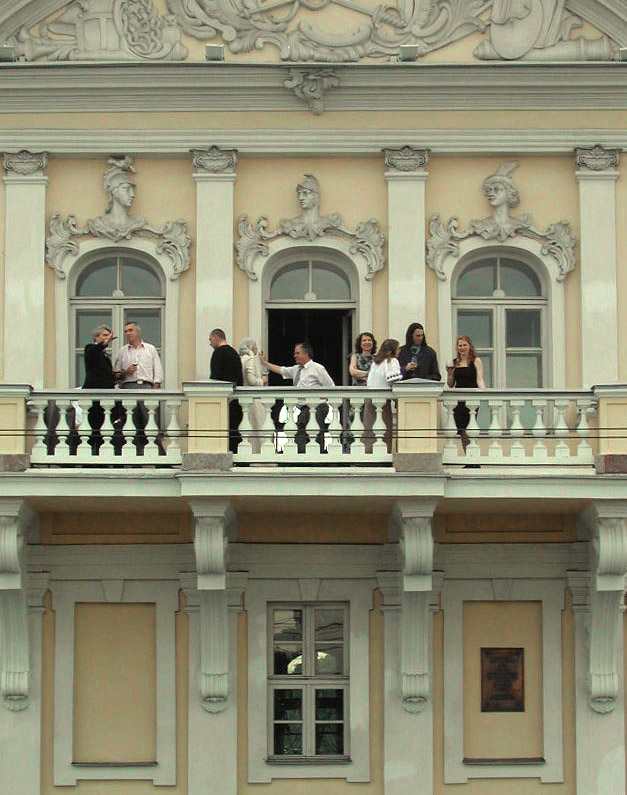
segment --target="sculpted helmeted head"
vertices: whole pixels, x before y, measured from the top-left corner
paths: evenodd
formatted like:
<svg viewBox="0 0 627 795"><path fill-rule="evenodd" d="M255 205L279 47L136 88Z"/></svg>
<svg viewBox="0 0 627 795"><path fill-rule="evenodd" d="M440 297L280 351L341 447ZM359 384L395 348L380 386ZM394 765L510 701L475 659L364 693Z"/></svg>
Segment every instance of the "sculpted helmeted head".
<svg viewBox="0 0 627 795"><path fill-rule="evenodd" d="M299 202L304 210L311 209L319 206L320 202L320 187L317 178L311 174L305 174L303 179L297 186L297 194Z"/></svg>
<svg viewBox="0 0 627 795"><path fill-rule="evenodd" d="M133 164L133 159L127 156L122 159L112 158L108 160L110 167L105 173L103 177L103 186L109 198L109 202L107 208L108 213L116 202L128 211L135 197L135 183L131 175L136 173Z"/></svg>
<svg viewBox="0 0 627 795"><path fill-rule="evenodd" d="M520 202L520 195L510 175L519 165L518 161L512 161L499 167L494 174L486 178L483 183L483 190L491 206L496 207L505 205L511 208L517 206Z"/></svg>

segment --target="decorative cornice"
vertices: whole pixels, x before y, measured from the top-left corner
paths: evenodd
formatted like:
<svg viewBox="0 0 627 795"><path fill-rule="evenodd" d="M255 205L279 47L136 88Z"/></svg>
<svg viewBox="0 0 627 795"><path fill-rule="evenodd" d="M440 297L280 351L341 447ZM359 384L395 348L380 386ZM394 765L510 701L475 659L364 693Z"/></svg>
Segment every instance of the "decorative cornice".
<svg viewBox="0 0 627 795"><path fill-rule="evenodd" d="M32 176L37 175L41 176L47 167L49 154L48 152L33 153L24 148L15 154L5 153L4 158L4 167L8 174L13 173L20 176Z"/></svg>
<svg viewBox="0 0 627 795"><path fill-rule="evenodd" d="M237 162L237 149L223 149L217 146L212 146L207 149L191 149L192 161L195 168L202 172L207 172L212 174L221 173L233 173Z"/></svg>
<svg viewBox="0 0 627 795"><path fill-rule="evenodd" d="M621 149L609 149L599 144L589 147L579 147L575 148L575 155L576 165L581 168L584 167L593 171L601 171L618 166Z"/></svg>
<svg viewBox="0 0 627 795"><path fill-rule="evenodd" d="M288 74L283 83L285 87L293 91L296 96L306 102L314 115L321 115L324 109L324 96L329 89L336 88L340 83L340 79L336 70L329 68L290 68Z"/></svg>
<svg viewBox="0 0 627 795"><path fill-rule="evenodd" d="M174 112L179 111L244 112L295 111L294 97L284 89L285 66L281 64L185 63L90 64L0 64L0 105L4 113L68 113L134 111ZM326 111L445 111L520 110L625 109L624 67L622 63L538 64L508 62L487 66L483 64L334 64L333 69L341 84L325 95L324 106ZM379 148L393 143L384 139ZM398 145L409 143L406 136ZM217 146L221 143L211 134Z"/></svg>
<svg viewBox="0 0 627 795"><path fill-rule="evenodd" d="M325 155L346 154L379 155L384 148L401 148L407 141L407 131L400 129L357 129L313 130L305 127L293 129L228 129L211 132L218 148L253 154ZM522 154L573 154L573 144L587 145L591 139L604 139L614 147L627 149L627 131L606 129L560 130L471 129L467 128L425 128L414 134L416 150L426 147L437 154L463 154L508 153L514 150ZM0 149L10 150L25 144L31 149L46 148L53 154L68 155L108 155L113 147L118 151L131 151L143 154L171 154L187 156L191 149L198 148L200 135L197 130L94 130L38 129L10 130L0 130Z"/></svg>
<svg viewBox="0 0 627 795"><path fill-rule="evenodd" d="M429 149L417 149L406 145L401 148L387 148L382 150L384 155L384 161L386 166L394 171L407 172L417 171L427 165L429 158Z"/></svg>

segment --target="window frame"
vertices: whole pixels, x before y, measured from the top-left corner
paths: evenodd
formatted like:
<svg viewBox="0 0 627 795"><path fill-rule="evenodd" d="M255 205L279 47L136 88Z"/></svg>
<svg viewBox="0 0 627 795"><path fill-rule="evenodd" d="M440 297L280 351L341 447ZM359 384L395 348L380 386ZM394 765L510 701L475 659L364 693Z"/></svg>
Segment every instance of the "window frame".
<svg viewBox="0 0 627 795"><path fill-rule="evenodd" d="M268 762L280 764L291 764L295 762L312 762L317 764L350 762L350 626L349 605L344 602L317 602L267 603L268 693L268 733ZM301 653L303 668L303 674L273 674L274 651L273 618L274 610L303 610L303 630L301 642ZM343 670L341 674L316 674L314 669L315 663L315 613L316 609L335 609L343 611ZM279 722L274 719L274 692L285 690L301 690L302 755L279 755L274 753L274 725ZM343 754L315 754L315 733L317 723L331 723L340 721L317 721L315 714L315 697L318 690L343 690Z"/></svg>

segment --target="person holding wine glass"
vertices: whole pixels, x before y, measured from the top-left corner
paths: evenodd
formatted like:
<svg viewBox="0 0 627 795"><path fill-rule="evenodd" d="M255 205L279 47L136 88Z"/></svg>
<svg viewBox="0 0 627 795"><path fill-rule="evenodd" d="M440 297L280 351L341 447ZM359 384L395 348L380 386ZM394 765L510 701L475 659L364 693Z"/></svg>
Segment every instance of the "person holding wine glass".
<svg viewBox="0 0 627 795"><path fill-rule="evenodd" d="M451 388L470 389L474 388L485 389L483 362L477 355L475 347L470 337L461 334L456 340L456 356L452 362L446 364L447 380L447 385ZM456 427L461 440L464 454L469 443L469 439L466 430L470 421L470 411L466 405L465 401L460 401L453 410Z"/></svg>

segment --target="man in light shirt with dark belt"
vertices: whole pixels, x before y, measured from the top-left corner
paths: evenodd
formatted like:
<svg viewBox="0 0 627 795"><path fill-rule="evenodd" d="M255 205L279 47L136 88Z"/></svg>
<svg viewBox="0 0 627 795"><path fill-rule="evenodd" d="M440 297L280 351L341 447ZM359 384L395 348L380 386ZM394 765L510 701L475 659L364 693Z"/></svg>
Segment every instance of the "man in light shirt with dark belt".
<svg viewBox="0 0 627 795"><path fill-rule="evenodd" d="M124 333L127 343L120 350L116 358L114 366L114 372L119 387L123 389L153 390L159 389L163 380L163 367L157 350L152 344L145 342L141 339L141 329L138 323L134 321L128 321L124 327ZM138 431L134 443L138 448L140 456L147 442L144 430L148 420L148 412L143 401L139 401L133 412L133 422ZM158 434L157 441L160 453L165 454L162 442L162 435ZM155 414L155 420L158 426L160 418L158 408Z"/></svg>

